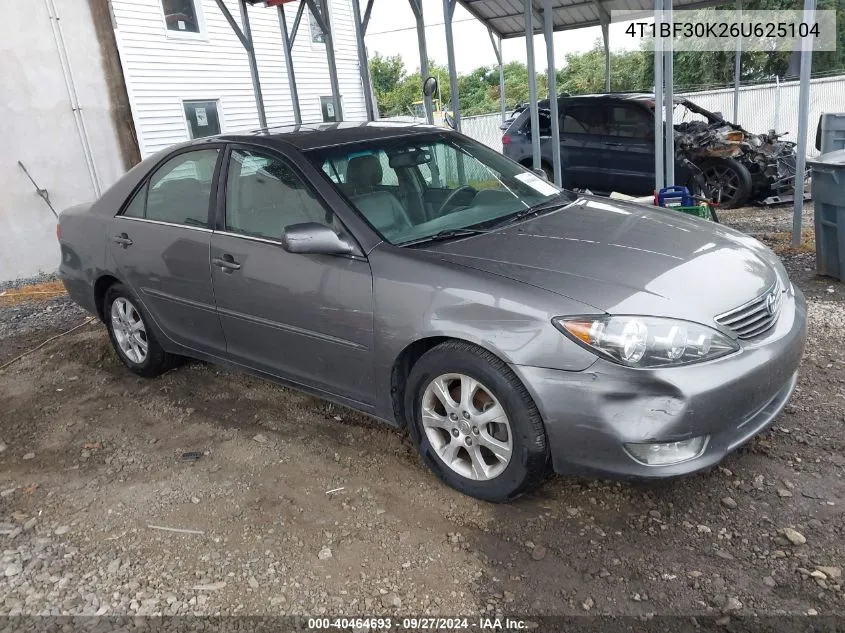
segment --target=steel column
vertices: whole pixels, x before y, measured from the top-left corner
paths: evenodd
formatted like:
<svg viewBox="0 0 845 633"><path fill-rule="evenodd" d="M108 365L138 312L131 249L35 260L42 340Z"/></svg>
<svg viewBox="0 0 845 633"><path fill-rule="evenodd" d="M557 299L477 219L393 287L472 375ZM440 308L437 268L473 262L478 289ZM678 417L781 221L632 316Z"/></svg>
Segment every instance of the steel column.
<svg viewBox="0 0 845 633"><path fill-rule="evenodd" d="M812 36L802 37L800 72L799 107L798 117L799 125L796 150L797 152L794 193L793 228L791 246L798 247L801 241L802 219L805 186L804 177L806 166L807 140L808 136L809 98L813 45ZM816 0L804 0L804 9L803 22L811 25L815 20Z"/></svg>
<svg viewBox="0 0 845 633"><path fill-rule="evenodd" d="M605 92L611 92L611 71L610 66L611 62L609 40L609 25L604 23L601 27L604 45L605 63L604 76L605 74Z"/></svg>
<svg viewBox="0 0 845 633"><path fill-rule="evenodd" d="M655 191L665 187L664 168L664 131L662 102L664 88L663 84L664 72L663 65L664 61L662 39L659 35L654 38L654 90L655 94L654 105L654 127L655 131L654 138L655 160ZM660 25L663 21L663 0L655 0L654 21L659 34Z"/></svg>
<svg viewBox="0 0 845 633"><path fill-rule="evenodd" d="M267 128L265 110L252 38L247 8L245 0L238 0L243 24L243 29L237 24L223 0L216 0L219 9L242 44L247 53L260 128Z"/></svg>
<svg viewBox="0 0 845 633"><path fill-rule="evenodd" d="M292 56L292 42L288 32L286 18L283 5L279 5L277 8L279 19L283 46L285 50L285 59L292 105L294 117L296 125L301 125L302 121L294 66Z"/></svg>
<svg viewBox="0 0 845 633"><path fill-rule="evenodd" d="M239 2L241 11L244 37L249 43L247 50L252 82L255 95L256 104L258 112L259 124L261 128L266 128L267 124L265 108L263 100L263 96L260 84L259 74L252 36L247 5L245 0Z"/></svg>
<svg viewBox="0 0 845 633"><path fill-rule="evenodd" d="M312 15L316 20L325 37L326 55L333 100L335 104L335 117L337 121L344 121L338 81L337 71L331 26L330 12L327 5L328 0L320 0L320 6L317 5L317 0L303 0L307 3Z"/></svg>
<svg viewBox="0 0 845 633"><path fill-rule="evenodd" d="M675 185L674 114L674 85L673 62L674 43L672 36L665 39L666 49L663 53L664 59L663 77L664 99L664 129L665 177L666 187ZM673 0L665 0L665 21L671 25L673 21Z"/></svg>
<svg viewBox="0 0 845 633"><path fill-rule="evenodd" d="M609 32L610 16L607 10L602 3L604 0L594 0L600 23L604 52L604 68L605 92L611 92L610 59Z"/></svg>
<svg viewBox="0 0 845 633"><path fill-rule="evenodd" d="M737 38L735 56L733 107L733 122L739 124L739 92L741 73L742 43L741 35ZM742 5L742 0L736 0L737 20L741 19Z"/></svg>
<svg viewBox="0 0 845 633"><path fill-rule="evenodd" d="M460 107L453 35L452 27L452 23L456 0L443 0L444 21L447 49L447 55L450 84L450 93L454 124L457 131L461 132Z"/></svg>
<svg viewBox="0 0 845 633"><path fill-rule="evenodd" d="M531 127L533 169L541 169L540 133L535 63L534 46L534 12L532 0L524 0L525 14L525 30L529 91L529 104Z"/></svg>
<svg viewBox="0 0 845 633"><path fill-rule="evenodd" d="M499 74L499 78L500 106L502 123L504 123L506 119L506 103L505 92L504 69L501 45L502 40L499 36L498 41L491 28L488 28L488 33L497 59Z"/></svg>
<svg viewBox="0 0 845 633"><path fill-rule="evenodd" d="M554 14L551 0L543 0L543 16L544 36L547 52L547 76L550 107L550 120L552 136L553 172L553 179L556 185L562 186L561 157L559 121L555 60L554 54L553 27Z"/></svg>
<svg viewBox="0 0 845 633"><path fill-rule="evenodd" d="M365 28L362 23L359 0L351 0L353 11L353 19L355 23L355 29L359 66L359 70L364 96L366 113L368 121L374 121L376 117L373 102L369 69L366 49L364 40ZM372 4L373 0L369 0L369 4Z"/></svg>
<svg viewBox="0 0 845 633"><path fill-rule="evenodd" d="M424 83L429 75L429 61L427 51L427 45L422 0L408 0L415 17L420 60L420 71L421 79ZM432 126L434 122L432 100L432 96L423 95L427 122Z"/></svg>

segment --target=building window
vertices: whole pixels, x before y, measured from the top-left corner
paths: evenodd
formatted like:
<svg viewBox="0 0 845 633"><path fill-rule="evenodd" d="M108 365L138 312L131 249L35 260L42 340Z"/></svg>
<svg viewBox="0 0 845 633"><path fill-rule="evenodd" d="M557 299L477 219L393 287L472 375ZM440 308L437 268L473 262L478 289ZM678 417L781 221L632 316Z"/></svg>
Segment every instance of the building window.
<svg viewBox="0 0 845 633"><path fill-rule="evenodd" d="M195 0L162 0L162 4L165 18L166 27L168 31L187 33L200 33L200 22Z"/></svg>
<svg viewBox="0 0 845 633"><path fill-rule="evenodd" d="M184 101L184 111L190 134L190 138L193 139L215 135L221 133L220 119L218 113L218 101Z"/></svg>
<svg viewBox="0 0 845 633"><path fill-rule="evenodd" d="M322 118L324 122L335 122L339 121L336 109L336 105L333 96L322 96L320 99Z"/></svg>
<svg viewBox="0 0 845 633"><path fill-rule="evenodd" d="M326 40L326 36L322 29L321 29L317 20L311 12L309 7L309 18L311 38L312 43L324 44ZM315 0L315 3L322 13L324 10L324 0Z"/></svg>

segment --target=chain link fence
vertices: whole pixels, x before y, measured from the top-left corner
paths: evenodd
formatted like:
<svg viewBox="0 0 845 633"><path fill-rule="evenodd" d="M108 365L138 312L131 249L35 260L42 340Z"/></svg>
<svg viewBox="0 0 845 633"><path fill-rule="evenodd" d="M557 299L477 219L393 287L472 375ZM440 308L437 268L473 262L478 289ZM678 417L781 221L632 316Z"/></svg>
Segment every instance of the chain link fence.
<svg viewBox="0 0 845 633"><path fill-rule="evenodd" d="M721 113L728 120L738 123L751 132L762 133L771 129L787 133L786 140L796 141L798 128L798 103L799 83L796 79L740 86L738 117L733 116L733 87L721 87L678 93L708 110ZM810 94L810 136L807 155L818 155L813 143L817 120L823 112L845 112L845 75L830 76L811 79ZM501 114L497 113L462 118L462 132L498 151L502 152Z"/></svg>

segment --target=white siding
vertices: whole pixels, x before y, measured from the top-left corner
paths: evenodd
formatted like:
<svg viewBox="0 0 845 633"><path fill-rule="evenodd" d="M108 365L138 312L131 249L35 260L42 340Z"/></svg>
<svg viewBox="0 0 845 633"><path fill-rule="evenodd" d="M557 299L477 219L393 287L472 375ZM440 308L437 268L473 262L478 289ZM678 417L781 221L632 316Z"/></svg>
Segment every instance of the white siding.
<svg viewBox="0 0 845 633"><path fill-rule="evenodd" d="M195 37L166 31L160 0L112 0L118 44L137 131L141 153L145 156L189 137L183 109L184 100L220 100L219 112L222 132L244 131L257 128L259 124L246 52L213 0L195 0L201 7L203 32ZM294 123L277 9L259 6L251 7L249 12L268 126ZM351 0L331 0L330 5L337 67L345 120L364 120L366 116L358 65ZM309 13L306 9L294 46L293 58L303 122L321 122L320 97L332 95L324 46L310 42ZM225 0L231 13L240 23L240 13L237 0ZM292 24L298 6L299 2L286 4L289 28Z"/></svg>

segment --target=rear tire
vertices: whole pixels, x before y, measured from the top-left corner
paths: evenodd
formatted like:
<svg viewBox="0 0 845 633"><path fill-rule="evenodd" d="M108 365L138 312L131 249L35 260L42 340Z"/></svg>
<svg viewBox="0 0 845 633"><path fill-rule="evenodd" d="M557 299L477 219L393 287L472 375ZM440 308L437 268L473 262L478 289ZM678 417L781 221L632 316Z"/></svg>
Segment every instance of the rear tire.
<svg viewBox="0 0 845 633"><path fill-rule="evenodd" d="M156 377L174 366L176 357L164 351L156 339L148 318L141 309L139 301L121 284L117 283L108 288L105 294L103 314L110 338L120 361L133 372L144 377Z"/></svg>
<svg viewBox="0 0 845 633"><path fill-rule="evenodd" d="M548 471L548 448L543 421L528 391L507 365L492 353L462 341L448 341L425 353L412 367L405 390L405 408L410 434L424 462L443 482L463 493L481 500L498 503L512 500L542 480ZM442 409L443 398L432 399L432 394L445 392L455 408ZM454 413L454 425L450 425L450 411ZM436 385L445 385L446 389L438 391Z"/></svg>

